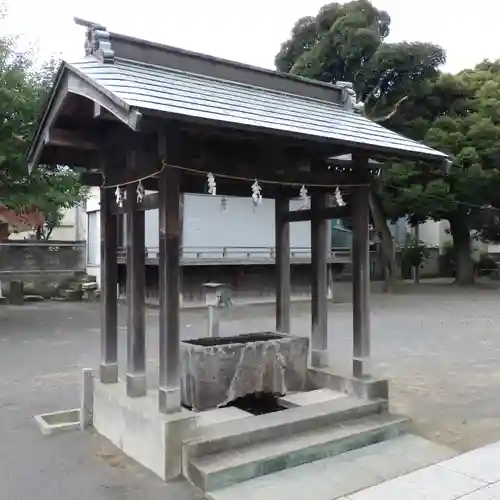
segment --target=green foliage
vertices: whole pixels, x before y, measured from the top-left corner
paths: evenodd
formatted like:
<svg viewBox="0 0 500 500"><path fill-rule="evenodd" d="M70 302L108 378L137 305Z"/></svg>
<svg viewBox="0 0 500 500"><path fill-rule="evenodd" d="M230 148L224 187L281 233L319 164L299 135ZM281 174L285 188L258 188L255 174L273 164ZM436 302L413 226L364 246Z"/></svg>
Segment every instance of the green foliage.
<svg viewBox="0 0 500 500"><path fill-rule="evenodd" d="M367 0L356 0L344 4L332 3L324 6L316 16L303 18L298 21L293 28L291 38L283 44L275 60L278 70L292 73L327 82L348 81L353 82L359 99L364 101L370 115L377 116L384 114L412 89L416 89L424 81L437 76L439 65L445 61L444 50L435 45L417 42L388 43L384 42L390 31L390 16L384 11L378 10Z"/></svg>
<svg viewBox="0 0 500 500"><path fill-rule="evenodd" d="M500 104L500 73L490 70L484 62L479 69L469 70L454 76L444 75L434 82L429 83L425 92L416 98L412 96L409 103L415 110L415 116L405 115L408 122L409 135L417 139L423 138L427 144L449 154L453 163L448 173L429 170L423 171L418 164L392 165L387 173L383 190L384 200L390 214L395 217L407 212L415 221L430 218L436 220L446 219L452 222L452 235L457 238L457 228L467 235L473 230L477 230L482 240L499 241L497 212L486 207L500 207ZM411 134L411 126L416 119L419 123L418 134Z"/></svg>
<svg viewBox="0 0 500 500"><path fill-rule="evenodd" d="M402 266L405 268L411 268L420 267L429 259L430 255L430 250L428 246L411 235L408 235L406 242L401 251Z"/></svg>
<svg viewBox="0 0 500 500"><path fill-rule="evenodd" d="M37 117L55 73L55 61L51 61L40 67L36 66L31 52L17 52L14 38L0 38L0 203L16 211L32 211L37 209L45 215L49 227L61 221L62 210L73 207L85 198L86 190L78 182L77 174L66 168L50 168L42 166L29 176L25 157L28 143L34 132ZM47 228L42 228L41 235L47 234Z"/></svg>
<svg viewBox="0 0 500 500"><path fill-rule="evenodd" d="M445 51L436 45L418 42L386 43L390 28L390 16L385 12L377 9L367 0L356 0L345 4L333 3L324 6L315 17L302 18L294 25L291 38L283 44L276 60L277 69L328 82L352 81L359 99L364 101L367 114L373 118L382 117L385 126L448 153L454 161L448 173L413 163L387 163L382 173L380 194L387 215L394 220L407 215L412 225L429 219L450 221L458 265L457 273L458 281L472 281L471 231L475 230L482 239L500 242L500 211L486 209L486 207L500 208L500 61L484 61L475 68L455 75L440 74L439 66L445 62Z"/></svg>

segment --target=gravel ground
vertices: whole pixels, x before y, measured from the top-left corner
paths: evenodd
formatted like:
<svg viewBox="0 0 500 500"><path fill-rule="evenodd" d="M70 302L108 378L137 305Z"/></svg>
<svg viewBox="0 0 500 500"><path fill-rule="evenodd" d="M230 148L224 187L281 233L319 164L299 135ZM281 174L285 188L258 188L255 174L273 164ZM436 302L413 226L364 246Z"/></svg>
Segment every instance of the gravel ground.
<svg viewBox="0 0 500 500"><path fill-rule="evenodd" d="M39 303L20 307L0 306L0 480L2 500L92 500L184 498L180 485L166 486L154 476L126 458L99 436L89 433L75 433L47 438L41 436L33 421L33 415L78 406L81 368L97 366L99 358L99 304L61 303ZM399 294L390 296L374 295L372 301L372 322L373 374L389 377L391 384L391 403L393 411L411 416L417 431L432 440L466 450L500 439L500 290L487 287L464 289L443 285L422 284L418 288L408 285ZM352 310L350 304L331 304L329 311L329 342L336 370L342 372L348 369L351 349ZM236 307L223 313L220 330L223 335L274 328L274 308L270 305ZM183 311L181 321L183 338L203 336L207 329L203 310ZM147 314L149 372L153 384L155 379L158 312L150 309ZM308 303L293 304L292 332L307 334L311 329ZM125 336L126 309L120 310L120 335Z"/></svg>

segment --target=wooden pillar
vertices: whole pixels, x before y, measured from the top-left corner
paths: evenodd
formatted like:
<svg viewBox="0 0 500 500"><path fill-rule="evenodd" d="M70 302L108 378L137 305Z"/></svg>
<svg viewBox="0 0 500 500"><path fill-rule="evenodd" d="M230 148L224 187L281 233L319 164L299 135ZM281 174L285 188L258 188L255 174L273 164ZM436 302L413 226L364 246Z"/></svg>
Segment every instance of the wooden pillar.
<svg viewBox="0 0 500 500"><path fill-rule="evenodd" d="M163 413L173 413L181 410L180 386L180 270L181 236L181 226L179 172L174 169L167 168L162 172L159 182L159 303L160 307L159 330L159 410ZM166 159L171 153L167 147L171 142L169 137L160 136L160 155Z"/></svg>
<svg viewBox="0 0 500 500"><path fill-rule="evenodd" d="M101 295L100 301L101 311L101 349L100 382L105 383L118 383L118 340L117 317L117 283L118 279L117 266L117 216L112 213L112 207L115 202L113 190L100 188L100 253L101 257L100 268L101 277L100 281Z"/></svg>
<svg viewBox="0 0 500 500"><path fill-rule="evenodd" d="M137 183L127 185L126 191L127 211L127 225L126 230L127 252L126 256L127 268L127 307L128 311L127 322L127 395L131 397L140 397L146 395L146 363L145 340L145 212L137 210ZM134 168L135 153L129 153L128 167Z"/></svg>
<svg viewBox="0 0 500 500"><path fill-rule="evenodd" d="M327 298L328 290L327 267L328 235L328 220L322 219L316 214L327 208L327 195L323 193L312 193L311 198L311 210L312 214L311 227L311 311L312 321L311 344L311 363L315 368L324 367L329 365L328 345L327 336Z"/></svg>
<svg viewBox="0 0 500 500"><path fill-rule="evenodd" d="M291 323L291 285L290 262L290 223L285 220L285 216L289 209L289 202L288 198L284 196L282 191L278 190L276 195L275 204L275 252L276 274L276 331L284 333L290 333Z"/></svg>
<svg viewBox="0 0 500 500"><path fill-rule="evenodd" d="M352 249L353 299L353 376L360 377L366 375L370 358L370 307L369 303L370 291L369 233L369 185L353 187L352 200L353 232ZM358 159L357 169L366 169L365 164L362 159Z"/></svg>

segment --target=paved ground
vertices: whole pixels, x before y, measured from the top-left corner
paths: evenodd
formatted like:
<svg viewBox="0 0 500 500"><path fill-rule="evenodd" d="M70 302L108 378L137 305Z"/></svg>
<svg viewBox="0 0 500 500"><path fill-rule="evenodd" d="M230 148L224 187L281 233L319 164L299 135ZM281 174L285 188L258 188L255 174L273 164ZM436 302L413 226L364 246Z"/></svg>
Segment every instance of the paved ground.
<svg viewBox="0 0 500 500"><path fill-rule="evenodd" d="M387 500L391 499L424 500L500 500L500 443L498 442L464 454L377 485L359 492L337 499L340 500Z"/></svg>
<svg viewBox="0 0 500 500"><path fill-rule="evenodd" d="M78 500L152 499L178 496L175 491L169 490L156 478L125 459L99 437L76 433L48 438L41 436L32 419L34 414L77 406L80 369L98 365L99 333L99 304L42 303L20 307L0 306L0 472L1 498L7 500L52 500L56 498ZM428 438L464 450L500 439L500 291L484 288L469 290L443 286L421 285L417 293L412 289L395 296L374 296L372 309L374 372L391 378L393 410L412 416L419 431ZM274 323L274 307L263 305L254 307L239 307L225 312L221 326L223 334L273 329ZM351 306L331 305L329 313L330 344L335 355L337 370L342 371L350 354ZM182 318L183 338L205 335L206 329L204 312L184 311ZM298 303L293 306L293 331L304 334L310 331L309 304ZM154 381L156 335L158 324L157 311L151 310L147 315L150 370ZM121 334L124 335L125 308L120 313Z"/></svg>

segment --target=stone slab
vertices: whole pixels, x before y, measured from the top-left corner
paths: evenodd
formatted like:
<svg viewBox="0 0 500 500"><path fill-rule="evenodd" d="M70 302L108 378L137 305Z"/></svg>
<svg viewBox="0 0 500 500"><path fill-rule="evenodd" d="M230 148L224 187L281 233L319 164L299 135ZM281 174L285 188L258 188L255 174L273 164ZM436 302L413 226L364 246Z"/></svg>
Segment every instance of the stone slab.
<svg viewBox="0 0 500 500"><path fill-rule="evenodd" d="M298 500L309 498L316 500L349 500L351 493L373 486L400 475L420 469L424 465L428 465L456 453L448 448L440 446L417 436L406 435L314 462L254 479L209 493L207 497L212 500L273 500L277 499ZM419 452L419 460L415 461L406 452L412 445L416 448L427 450L427 463ZM388 497L383 500L403 500L404 497Z"/></svg>
<svg viewBox="0 0 500 500"><path fill-rule="evenodd" d="M500 500L500 484L498 483L496 484L492 484L478 490L474 492L464 496L459 499L462 500Z"/></svg>
<svg viewBox="0 0 500 500"><path fill-rule="evenodd" d="M212 410L208 410L197 414L197 423L199 427L209 426L216 424L223 423L244 418L253 417L253 415L245 411L235 407L228 407L226 408L220 408Z"/></svg>
<svg viewBox="0 0 500 500"><path fill-rule="evenodd" d="M310 391L298 392L279 398L277 403L287 408L309 405L333 400L345 397L348 397L348 394L326 388L313 390Z"/></svg>
<svg viewBox="0 0 500 500"><path fill-rule="evenodd" d="M486 486L486 483L459 473L445 469L439 465L433 465L417 471L385 482L373 487L348 495L349 500L455 500Z"/></svg>
<svg viewBox="0 0 500 500"><path fill-rule="evenodd" d="M438 464L445 469L460 473L488 483L492 483L500 481L500 442L477 449Z"/></svg>

